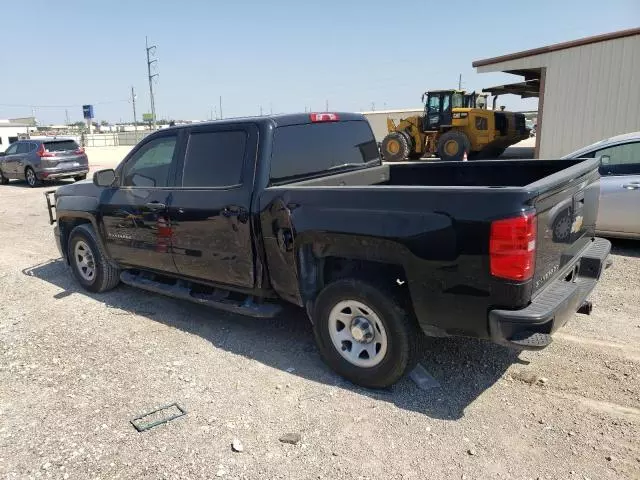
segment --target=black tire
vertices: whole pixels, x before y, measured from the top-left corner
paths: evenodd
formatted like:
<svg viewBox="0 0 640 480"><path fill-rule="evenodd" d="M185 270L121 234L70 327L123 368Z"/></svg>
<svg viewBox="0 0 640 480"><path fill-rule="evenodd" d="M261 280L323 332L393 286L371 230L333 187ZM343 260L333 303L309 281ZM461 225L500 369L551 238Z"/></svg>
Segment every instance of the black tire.
<svg viewBox="0 0 640 480"><path fill-rule="evenodd" d="M9 179L4 176L1 169L0 170L0 184L2 185L6 185L9 183Z"/></svg>
<svg viewBox="0 0 640 480"><path fill-rule="evenodd" d="M437 148L439 157L445 161L462 161L465 152L470 153L470 143L466 135L462 132L455 130L450 130L439 137ZM455 147L455 153L453 150Z"/></svg>
<svg viewBox="0 0 640 480"><path fill-rule="evenodd" d="M110 290L116 287L120 280L120 270L109 263L106 256L97 239L96 234L92 226L88 224L83 224L74 228L69 237L67 252L71 268L76 278L83 288L89 291L98 293ZM92 262L94 271L92 278L88 278L81 273L81 267L78 256L76 254L76 246L81 242L86 245L92 258Z"/></svg>
<svg viewBox="0 0 640 480"><path fill-rule="evenodd" d="M322 358L334 371L353 383L368 388L387 388L400 379L407 370L413 368L417 361L417 350L421 336L415 322L402 305L401 301L385 290L366 282L355 279L342 279L334 282L325 287L317 297L314 308L314 334ZM364 304L375 313L383 325L386 332L386 352L378 364L368 367L355 365L343 356L333 342L330 331L330 315L333 308L343 301L355 301ZM343 352L345 346L343 341Z"/></svg>
<svg viewBox="0 0 640 480"><path fill-rule="evenodd" d="M76 182L84 180L86 180L87 176L86 174L82 174L84 175L80 175L73 177Z"/></svg>
<svg viewBox="0 0 640 480"><path fill-rule="evenodd" d="M36 175L34 170L30 167L25 168L25 179L28 185L32 188L38 187L42 185L42 180L38 179L37 175Z"/></svg>
<svg viewBox="0 0 640 480"><path fill-rule="evenodd" d="M403 132L390 132L383 140L381 144L381 152L384 160L388 162L395 162L407 160L411 153L411 149L409 141Z"/></svg>

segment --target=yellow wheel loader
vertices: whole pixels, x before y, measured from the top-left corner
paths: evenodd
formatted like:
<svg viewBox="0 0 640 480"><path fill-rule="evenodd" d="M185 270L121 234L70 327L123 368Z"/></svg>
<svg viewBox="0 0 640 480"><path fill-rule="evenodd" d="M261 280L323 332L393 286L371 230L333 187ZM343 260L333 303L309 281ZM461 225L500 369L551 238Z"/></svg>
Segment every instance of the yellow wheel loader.
<svg viewBox="0 0 640 480"><path fill-rule="evenodd" d="M439 90L426 92L422 97L425 104L424 114L401 119L397 125L392 119L387 119L388 134L381 143L381 152L385 161L403 161L437 155L443 160L462 160L466 151L468 158L491 157L495 158L501 155L507 147L529 137L529 131L526 127L524 114L486 109L487 96L458 90Z"/></svg>

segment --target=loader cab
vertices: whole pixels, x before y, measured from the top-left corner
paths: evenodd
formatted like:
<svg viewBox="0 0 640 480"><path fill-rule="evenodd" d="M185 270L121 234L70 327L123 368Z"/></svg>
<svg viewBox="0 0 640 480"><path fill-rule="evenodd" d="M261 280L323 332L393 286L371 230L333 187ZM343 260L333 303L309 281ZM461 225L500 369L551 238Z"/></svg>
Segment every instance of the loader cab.
<svg viewBox="0 0 640 480"><path fill-rule="evenodd" d="M423 101L425 101L425 110L423 120L423 131L436 131L443 127L452 125L452 112L453 108L457 108L464 107L464 92L453 90L444 90L442 91L432 91L426 92L423 96Z"/></svg>

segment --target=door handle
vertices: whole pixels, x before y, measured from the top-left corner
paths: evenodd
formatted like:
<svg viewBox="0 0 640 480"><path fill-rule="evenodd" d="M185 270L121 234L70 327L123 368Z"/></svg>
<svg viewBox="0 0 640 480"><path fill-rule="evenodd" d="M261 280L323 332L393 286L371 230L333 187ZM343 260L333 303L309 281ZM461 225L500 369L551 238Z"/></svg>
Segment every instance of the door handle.
<svg viewBox="0 0 640 480"><path fill-rule="evenodd" d="M159 210L167 208L165 207L167 206L163 203L157 202L150 202L145 204L146 207L151 210Z"/></svg>
<svg viewBox="0 0 640 480"><path fill-rule="evenodd" d="M635 190L640 189L640 183L629 183L627 184L623 184L622 187L628 190Z"/></svg>

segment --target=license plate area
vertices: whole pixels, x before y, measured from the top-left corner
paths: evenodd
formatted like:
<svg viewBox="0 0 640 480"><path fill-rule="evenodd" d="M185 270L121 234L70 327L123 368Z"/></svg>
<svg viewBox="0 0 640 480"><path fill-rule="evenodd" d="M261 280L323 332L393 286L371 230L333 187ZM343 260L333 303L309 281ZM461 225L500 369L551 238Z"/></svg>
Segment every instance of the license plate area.
<svg viewBox="0 0 640 480"><path fill-rule="evenodd" d="M70 168L79 167L81 163L77 162L61 162L57 164L59 168Z"/></svg>

